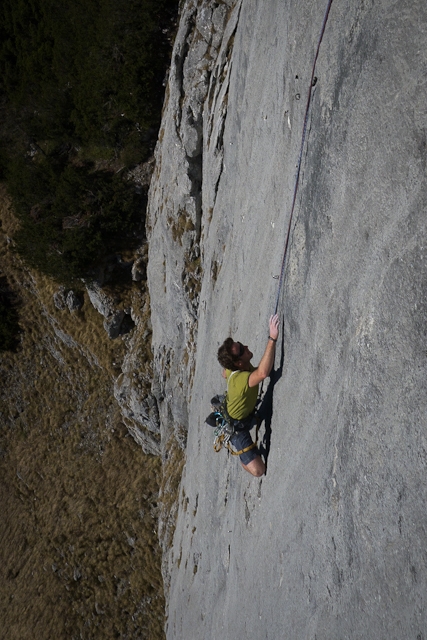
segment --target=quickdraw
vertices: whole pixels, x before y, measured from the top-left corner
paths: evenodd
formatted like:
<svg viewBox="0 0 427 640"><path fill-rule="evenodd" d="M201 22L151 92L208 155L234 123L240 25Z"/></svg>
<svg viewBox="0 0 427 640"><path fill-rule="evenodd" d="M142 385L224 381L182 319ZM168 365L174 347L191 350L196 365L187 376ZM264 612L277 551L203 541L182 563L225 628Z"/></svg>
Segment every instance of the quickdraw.
<svg viewBox="0 0 427 640"><path fill-rule="evenodd" d="M225 396L217 396L211 400L213 412L210 417L215 420L216 426L214 433L215 437L213 445L215 452L219 452L224 446L228 449L232 455L240 455L256 447L257 446L258 434L260 423L259 419L257 418L255 441L247 447L236 452L232 447L230 441L232 437L236 432L235 424L239 422L229 416L226 405L226 400Z"/></svg>
<svg viewBox="0 0 427 640"><path fill-rule="evenodd" d="M219 452L224 445L229 451L233 455L240 455L249 451L257 446L258 435L259 427L259 422L257 421L255 440L252 444L245 448L238 451L235 451L232 447L229 441L233 434L221 432L217 434L214 443L214 451Z"/></svg>

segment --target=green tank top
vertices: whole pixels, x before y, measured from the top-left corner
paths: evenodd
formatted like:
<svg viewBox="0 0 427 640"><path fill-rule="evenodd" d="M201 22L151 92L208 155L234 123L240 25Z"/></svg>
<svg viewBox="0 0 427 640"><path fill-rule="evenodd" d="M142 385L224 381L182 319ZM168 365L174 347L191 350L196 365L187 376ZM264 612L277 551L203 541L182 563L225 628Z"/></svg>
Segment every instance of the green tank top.
<svg viewBox="0 0 427 640"><path fill-rule="evenodd" d="M248 382L250 376L255 367L251 367L251 371L236 371L226 370L227 388L227 410L230 416L237 420L242 420L251 414L255 407L258 394L258 384L254 387L249 387Z"/></svg>

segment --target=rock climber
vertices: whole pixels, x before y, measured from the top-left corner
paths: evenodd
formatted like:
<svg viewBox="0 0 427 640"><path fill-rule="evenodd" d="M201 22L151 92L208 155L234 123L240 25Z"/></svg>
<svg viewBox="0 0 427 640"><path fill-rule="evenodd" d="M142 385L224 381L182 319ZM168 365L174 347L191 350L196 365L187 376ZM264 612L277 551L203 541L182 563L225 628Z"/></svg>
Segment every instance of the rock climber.
<svg viewBox="0 0 427 640"><path fill-rule="evenodd" d="M279 332L279 318L276 314L270 317L268 342L265 351L257 368L252 365L251 361L253 354L248 347L240 342L235 342L231 337L227 338L218 350L218 361L224 368L222 375L227 381L227 410L231 418L241 423L240 429L232 436L231 443L239 452L254 443L249 430L256 425L255 409L258 395L259 383L269 376L274 364L275 350ZM244 469L256 477L262 476L265 472L265 465L258 448L255 446L239 456Z"/></svg>

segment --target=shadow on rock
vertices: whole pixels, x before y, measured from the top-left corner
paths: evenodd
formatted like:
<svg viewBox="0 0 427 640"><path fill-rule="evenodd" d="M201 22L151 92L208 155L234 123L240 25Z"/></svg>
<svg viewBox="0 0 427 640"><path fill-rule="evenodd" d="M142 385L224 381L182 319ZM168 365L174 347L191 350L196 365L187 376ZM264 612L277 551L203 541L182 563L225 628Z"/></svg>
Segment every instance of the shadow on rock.
<svg viewBox="0 0 427 640"><path fill-rule="evenodd" d="M268 467L268 460L271 444L271 437L272 431L271 427L273 415L273 394L274 388L278 380L282 377L284 360L284 346L283 323L282 324L281 356L279 367L271 372L268 386L257 412L261 422L265 422L265 430L263 439L259 446L260 453L264 457L266 470L264 475L267 475Z"/></svg>

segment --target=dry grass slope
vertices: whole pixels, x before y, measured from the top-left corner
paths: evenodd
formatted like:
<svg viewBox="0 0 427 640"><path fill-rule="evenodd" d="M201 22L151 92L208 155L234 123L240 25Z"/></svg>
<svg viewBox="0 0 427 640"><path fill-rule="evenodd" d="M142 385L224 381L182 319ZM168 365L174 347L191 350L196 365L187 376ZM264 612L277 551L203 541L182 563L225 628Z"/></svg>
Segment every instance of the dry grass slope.
<svg viewBox="0 0 427 640"><path fill-rule="evenodd" d="M128 434L112 394L113 378L126 350L123 341L108 341L100 315L86 302L82 310L74 314L56 309L52 301L55 284L28 271L13 253L7 240L15 223L3 190L1 211L0 248L1 271L19 298L19 312L22 331L17 352L0 354L0 534L2 542L0 553L0 637L10 640L52 639L164 638L164 602L157 531L157 504L161 471L159 459L145 455Z"/></svg>

